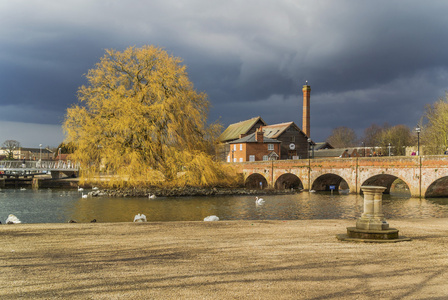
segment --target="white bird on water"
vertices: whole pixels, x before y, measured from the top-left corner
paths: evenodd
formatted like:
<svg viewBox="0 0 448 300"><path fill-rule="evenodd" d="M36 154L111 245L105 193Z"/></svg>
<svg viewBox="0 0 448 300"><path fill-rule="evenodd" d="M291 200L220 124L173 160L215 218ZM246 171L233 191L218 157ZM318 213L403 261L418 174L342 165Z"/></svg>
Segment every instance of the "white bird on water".
<svg viewBox="0 0 448 300"><path fill-rule="evenodd" d="M208 216L204 218L204 221L219 221L219 217L218 217L215 215L210 215L212 216Z"/></svg>
<svg viewBox="0 0 448 300"><path fill-rule="evenodd" d="M78 186L78 192L82 192L84 189L83 188Z"/></svg>
<svg viewBox="0 0 448 300"><path fill-rule="evenodd" d="M308 191L311 193L315 193L317 191L313 190Z"/></svg>
<svg viewBox="0 0 448 300"><path fill-rule="evenodd" d="M16 215L11 214L10 214L6 220L5 223L8 224L18 224L22 222L15 216Z"/></svg>
<svg viewBox="0 0 448 300"><path fill-rule="evenodd" d="M89 196L86 194L82 193L82 198L87 198Z"/></svg>
<svg viewBox="0 0 448 300"><path fill-rule="evenodd" d="M149 194L148 198L151 199L155 199L156 197L156 195L154 194Z"/></svg>
<svg viewBox="0 0 448 300"><path fill-rule="evenodd" d="M256 205L263 205L265 202L266 201L262 198L260 198L257 196L255 201Z"/></svg>
<svg viewBox="0 0 448 300"><path fill-rule="evenodd" d="M134 218L134 222L147 222L146 216L143 214L137 214Z"/></svg>
<svg viewBox="0 0 448 300"><path fill-rule="evenodd" d="M96 187L92 187L92 190L98 190L100 188Z"/></svg>

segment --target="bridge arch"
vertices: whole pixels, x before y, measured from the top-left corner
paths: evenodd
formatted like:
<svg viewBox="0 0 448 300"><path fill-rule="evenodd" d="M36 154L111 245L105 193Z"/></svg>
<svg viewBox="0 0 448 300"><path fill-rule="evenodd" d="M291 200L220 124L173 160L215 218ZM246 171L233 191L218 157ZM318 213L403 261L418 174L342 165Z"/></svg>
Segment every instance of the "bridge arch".
<svg viewBox="0 0 448 300"><path fill-rule="evenodd" d="M303 189L303 185L302 182L299 177L294 174L290 173L285 173L278 177L276 181L275 180L274 188L277 189Z"/></svg>
<svg viewBox="0 0 448 300"><path fill-rule="evenodd" d="M350 189L349 185L345 179L339 175L332 173L328 173L320 176L315 179L312 184L311 189L311 190L320 191L330 191L330 186L335 186L335 190L337 191L342 190L346 190Z"/></svg>
<svg viewBox="0 0 448 300"><path fill-rule="evenodd" d="M245 182L245 186L246 188L255 189L266 188L269 186L268 183L267 179L262 175L258 173L253 173L246 178Z"/></svg>
<svg viewBox="0 0 448 300"><path fill-rule="evenodd" d="M390 194L391 190L393 190L398 184L402 185L403 183L403 189L409 191L409 185L406 181L399 177L395 175L387 174L379 174L372 176L367 179L363 182L362 182L361 186L369 185L372 186L381 186L386 187L385 194ZM359 192L362 193L362 191Z"/></svg>
<svg viewBox="0 0 448 300"><path fill-rule="evenodd" d="M426 190L426 192L424 196L426 198L447 197L448 197L448 176L446 176L438 179L431 183Z"/></svg>

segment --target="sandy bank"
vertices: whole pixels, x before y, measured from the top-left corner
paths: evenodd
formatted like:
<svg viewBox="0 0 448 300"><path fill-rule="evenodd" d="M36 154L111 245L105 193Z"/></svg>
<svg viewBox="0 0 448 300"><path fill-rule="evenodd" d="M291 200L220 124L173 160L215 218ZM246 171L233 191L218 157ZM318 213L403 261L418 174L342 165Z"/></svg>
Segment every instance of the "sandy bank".
<svg viewBox="0 0 448 300"><path fill-rule="evenodd" d="M411 237L414 241L391 244L368 244L339 242L334 235L345 232L345 227L354 225L355 220L248 221L144 223L34 224L0 225L0 236L2 243L0 250L0 294L3 299L31 298L36 299L62 298L84 299L296 299L442 299L448 295L448 219L426 219L422 220L388 220L391 226L399 229L401 235Z"/></svg>

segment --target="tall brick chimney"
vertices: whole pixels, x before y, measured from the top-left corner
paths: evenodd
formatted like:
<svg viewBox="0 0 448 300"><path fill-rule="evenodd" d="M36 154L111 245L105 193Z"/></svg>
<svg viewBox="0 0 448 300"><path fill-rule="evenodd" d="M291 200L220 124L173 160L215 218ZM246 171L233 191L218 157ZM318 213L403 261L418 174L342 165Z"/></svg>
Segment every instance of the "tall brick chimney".
<svg viewBox="0 0 448 300"><path fill-rule="evenodd" d="M302 126L302 130L309 138L310 136L310 95L311 89L306 80L306 85L304 85L302 89L303 93L303 109Z"/></svg>
<svg viewBox="0 0 448 300"><path fill-rule="evenodd" d="M261 127L256 131L255 136L255 138L258 144L259 143L263 143L264 139L264 134L262 130L262 127Z"/></svg>

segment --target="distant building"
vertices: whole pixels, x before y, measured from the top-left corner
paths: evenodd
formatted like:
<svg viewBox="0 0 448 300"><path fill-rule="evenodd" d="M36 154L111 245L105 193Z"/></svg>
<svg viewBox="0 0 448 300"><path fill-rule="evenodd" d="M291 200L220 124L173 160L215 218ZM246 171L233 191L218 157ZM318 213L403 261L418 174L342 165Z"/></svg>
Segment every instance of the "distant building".
<svg viewBox="0 0 448 300"><path fill-rule="evenodd" d="M341 148L325 149L315 150L314 153L314 158L333 158L338 157L342 158L357 157L370 156L370 149L368 148L354 147L356 148Z"/></svg>
<svg viewBox="0 0 448 300"><path fill-rule="evenodd" d="M327 142L317 142L316 144L315 142L314 149L315 151L319 150L330 149L334 149L334 147L330 144Z"/></svg>
<svg viewBox="0 0 448 300"><path fill-rule="evenodd" d="M277 155L279 159L299 159L308 158L311 152L309 147L316 145L310 138L310 97L311 89L307 82L302 88L303 96L303 105L302 124L303 128L301 130L294 122L280 123L281 124L268 125L261 117L257 117L229 125L218 139L219 143L216 148L216 155L219 160L224 161L240 161L248 161L251 157L256 159L267 156L272 159ZM275 142L268 143L280 147L276 152L268 155L264 146L265 142L260 142L260 134L256 132L263 132L263 141L270 139ZM235 157L238 143L243 150L245 146L250 148L241 152L242 157ZM259 149L263 153L252 153L255 149ZM256 145L254 149L253 145Z"/></svg>
<svg viewBox="0 0 448 300"><path fill-rule="evenodd" d="M232 148L236 143L241 144L240 138L246 140L248 136L251 136L251 143L255 142L255 133L261 131L265 140L275 140L274 144L279 143L279 150L274 152L278 155L278 159L295 159L308 158L310 143L308 142L308 138L304 133L294 122L290 122L278 124L268 125L259 117L248 120L232 124L222 133L219 139L221 143L218 147L217 156L224 161L229 161L229 154L231 154ZM250 156L254 154L258 161L258 157L266 155L266 153L260 154L255 154L251 152ZM243 161L250 161L248 157L243 157ZM232 160L232 155L230 161L235 161L235 152ZM261 145L256 147L260 149ZM239 161L239 156L236 161Z"/></svg>
<svg viewBox="0 0 448 300"><path fill-rule="evenodd" d="M53 152L47 148L31 148L19 147L18 149L14 149L13 152L13 158L16 159L35 160L39 160L40 158L43 160L52 160L53 158ZM0 151L0 156L4 156L7 157L8 153L7 149L5 148L1 148Z"/></svg>

